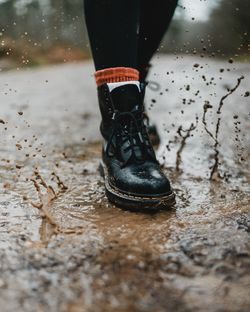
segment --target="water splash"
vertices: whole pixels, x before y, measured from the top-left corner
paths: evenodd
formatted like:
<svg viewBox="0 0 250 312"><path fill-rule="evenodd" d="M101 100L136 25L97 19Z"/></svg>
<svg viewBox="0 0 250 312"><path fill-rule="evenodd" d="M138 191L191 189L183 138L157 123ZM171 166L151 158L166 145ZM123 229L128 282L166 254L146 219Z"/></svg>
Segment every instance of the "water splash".
<svg viewBox="0 0 250 312"><path fill-rule="evenodd" d="M221 178L221 176L219 172L219 159L220 161L219 146L220 144L218 139L219 137L220 127L221 121L221 117L218 117L217 120L215 128L214 133L209 129L206 120L206 115L209 109L213 108L213 106L207 101L206 101L203 107L203 115L202 120L206 133L211 137L214 142L213 148L214 152L213 158L214 162L211 168L210 176L210 180L217 180ZM225 100L238 89L242 80L244 79L244 76L241 76L241 77L237 79L237 84L233 88L228 90L228 93L224 95L221 99L219 103L219 106L216 113L219 115L221 114L224 103Z"/></svg>

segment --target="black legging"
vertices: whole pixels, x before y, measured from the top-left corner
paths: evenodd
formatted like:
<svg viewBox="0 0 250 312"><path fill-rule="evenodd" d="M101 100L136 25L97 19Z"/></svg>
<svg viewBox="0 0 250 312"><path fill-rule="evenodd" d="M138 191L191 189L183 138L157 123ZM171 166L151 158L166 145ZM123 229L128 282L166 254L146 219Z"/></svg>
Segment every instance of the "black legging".
<svg viewBox="0 0 250 312"><path fill-rule="evenodd" d="M157 49L169 25L176 7L178 0L84 0L85 16L92 52L96 70L113 67L130 67L138 69L141 75L142 80L146 74L145 70L148 66L150 60Z"/></svg>

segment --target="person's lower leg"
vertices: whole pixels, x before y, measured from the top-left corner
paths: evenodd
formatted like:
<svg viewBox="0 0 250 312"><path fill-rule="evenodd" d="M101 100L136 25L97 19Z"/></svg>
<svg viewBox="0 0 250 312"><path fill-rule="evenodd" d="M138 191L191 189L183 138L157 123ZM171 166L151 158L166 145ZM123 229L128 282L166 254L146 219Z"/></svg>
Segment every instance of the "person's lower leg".
<svg viewBox="0 0 250 312"><path fill-rule="evenodd" d="M140 74L140 80L144 82L148 73L149 65L151 59L157 50L169 26L176 8L178 0L154 0L153 2L150 0L142 0L141 3L140 26L139 34L138 55L137 63Z"/></svg>
<svg viewBox="0 0 250 312"><path fill-rule="evenodd" d="M85 17L91 48L96 70L100 70L108 68L119 67L137 68L137 59L138 35L140 0L85 0L84 3Z"/></svg>
<svg viewBox="0 0 250 312"><path fill-rule="evenodd" d="M87 28L94 62L96 71L95 76L99 94L103 90L102 85L107 84L110 92L117 87L130 81L135 82L139 85L139 73L137 68L138 35L140 12L140 0L84 0L85 19ZM100 108L103 116L106 116L104 107L101 104ZM106 118L103 118L102 125L105 124ZM128 109L130 109L130 103L127 103Z"/></svg>

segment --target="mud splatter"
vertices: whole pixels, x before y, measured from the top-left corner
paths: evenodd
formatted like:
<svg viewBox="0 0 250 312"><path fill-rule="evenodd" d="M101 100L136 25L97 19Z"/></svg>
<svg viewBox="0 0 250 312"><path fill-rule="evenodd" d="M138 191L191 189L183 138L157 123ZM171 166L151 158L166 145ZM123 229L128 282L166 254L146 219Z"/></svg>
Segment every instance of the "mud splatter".
<svg viewBox="0 0 250 312"><path fill-rule="evenodd" d="M217 114L220 114L221 112L221 110L224 104L225 99L226 99L237 90L241 83L241 82L244 78L244 76L241 76L241 77L237 79L237 84L232 89L228 90L228 93L222 97L219 103L219 108L218 106Z"/></svg>
<svg viewBox="0 0 250 312"><path fill-rule="evenodd" d="M52 172L52 176L56 177L58 186L62 191L66 191L68 188L60 178L55 172Z"/></svg>
<svg viewBox="0 0 250 312"><path fill-rule="evenodd" d="M180 171L180 165L182 161L182 153L187 142L187 140L191 135L193 131L197 128L198 122L198 117L196 117L196 121L194 125L193 122L188 129L183 129L183 126L179 126L178 130L177 131L178 135L181 137L181 141L179 149L177 150L176 157L176 171Z"/></svg>
<svg viewBox="0 0 250 312"><path fill-rule="evenodd" d="M203 107L203 115L202 120L205 130L212 139L214 142L213 148L214 150L214 157L213 155L214 162L211 168L210 176L210 180L217 180L221 178L219 171L219 141L218 139L220 130L221 118L222 117L218 117L217 120L214 132L214 135L211 130L208 129L208 126L206 120L206 115L208 111L208 110L212 108L212 106L207 100ZM229 90L227 94L222 97L219 103L219 105L216 113L220 116L224 103L224 101L232 94L237 90L240 85L241 81L245 78L242 75L241 77L237 79L237 84L233 88Z"/></svg>

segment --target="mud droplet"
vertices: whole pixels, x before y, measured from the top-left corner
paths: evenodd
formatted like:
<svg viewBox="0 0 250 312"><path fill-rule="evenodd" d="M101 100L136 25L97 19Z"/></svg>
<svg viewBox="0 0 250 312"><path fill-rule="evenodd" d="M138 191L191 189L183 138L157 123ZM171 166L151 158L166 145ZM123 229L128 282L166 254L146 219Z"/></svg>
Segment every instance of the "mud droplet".
<svg viewBox="0 0 250 312"><path fill-rule="evenodd" d="M207 112L207 110L213 107L209 102L210 101L205 101L205 103L203 107L204 111Z"/></svg>
<svg viewBox="0 0 250 312"><path fill-rule="evenodd" d="M20 144L16 144L17 149L20 150L22 149L22 145Z"/></svg>
<svg viewBox="0 0 250 312"><path fill-rule="evenodd" d="M5 182L3 186L5 189L9 189L11 186L11 184L7 182L6 183Z"/></svg>

